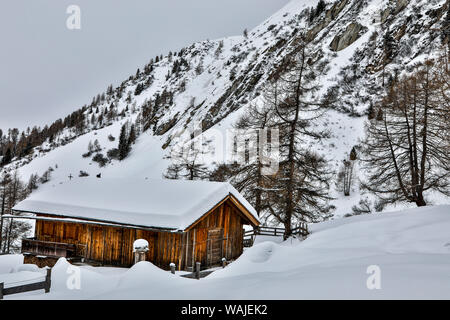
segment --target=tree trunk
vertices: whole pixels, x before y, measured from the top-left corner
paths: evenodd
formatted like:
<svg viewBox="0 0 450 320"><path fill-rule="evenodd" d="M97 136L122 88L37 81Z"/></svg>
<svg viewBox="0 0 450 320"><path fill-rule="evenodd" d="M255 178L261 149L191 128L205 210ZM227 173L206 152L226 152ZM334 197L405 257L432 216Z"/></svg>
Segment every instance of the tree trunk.
<svg viewBox="0 0 450 320"><path fill-rule="evenodd" d="M418 207L422 207L427 205L421 193L418 195L418 199L415 201L417 202L415 202Z"/></svg>
<svg viewBox="0 0 450 320"><path fill-rule="evenodd" d="M11 237L13 226L13 219L10 219L9 227L8 231L7 240L5 244L6 248L5 252L9 254L10 252L11 241Z"/></svg>
<svg viewBox="0 0 450 320"><path fill-rule="evenodd" d="M2 203L0 215L1 215L0 220L0 251L4 252L3 251L2 249L3 239L3 218L5 207L5 193L4 191L2 198Z"/></svg>
<svg viewBox="0 0 450 320"><path fill-rule="evenodd" d="M283 236L283 240L287 240L292 234L291 220L287 221L286 220L284 224L285 230L285 232Z"/></svg>

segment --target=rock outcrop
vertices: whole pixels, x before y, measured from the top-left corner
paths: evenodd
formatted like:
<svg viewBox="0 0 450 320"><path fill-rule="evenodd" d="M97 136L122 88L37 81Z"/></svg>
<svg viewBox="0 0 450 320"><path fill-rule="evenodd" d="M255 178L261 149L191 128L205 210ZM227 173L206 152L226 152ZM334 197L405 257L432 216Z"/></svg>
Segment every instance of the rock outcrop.
<svg viewBox="0 0 450 320"><path fill-rule="evenodd" d="M363 32L365 28L360 24L359 23L351 22L347 27L345 31L341 34L335 36L330 45L331 50L336 51L340 51L346 48L353 43L360 37Z"/></svg>
<svg viewBox="0 0 450 320"><path fill-rule="evenodd" d="M311 41L315 38L317 34L330 24L341 12L347 4L350 1L346 0L342 0L340 1L335 3L330 9L326 11L324 19L318 23L310 30L306 33L306 39L307 41Z"/></svg>

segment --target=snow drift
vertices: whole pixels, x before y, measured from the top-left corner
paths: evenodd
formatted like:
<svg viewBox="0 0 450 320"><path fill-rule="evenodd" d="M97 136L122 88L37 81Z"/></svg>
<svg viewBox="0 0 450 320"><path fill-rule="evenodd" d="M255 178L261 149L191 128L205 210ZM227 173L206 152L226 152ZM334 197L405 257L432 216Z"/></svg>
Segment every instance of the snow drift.
<svg viewBox="0 0 450 320"><path fill-rule="evenodd" d="M52 276L52 288L49 294L37 292L32 294L8 296L7 299L217 299L444 299L450 299L450 212L450 206L444 205L348 218L313 225L310 237L304 241L290 240L280 243L264 241L247 250L237 261L201 280L186 279L162 270L147 262L137 264L132 269L81 267L81 290L71 290L66 288L68 262L61 259L55 267ZM368 290L367 282L371 274L367 273L369 266L379 266L381 289ZM10 256L0 256L0 270L6 270L3 266L12 263Z"/></svg>

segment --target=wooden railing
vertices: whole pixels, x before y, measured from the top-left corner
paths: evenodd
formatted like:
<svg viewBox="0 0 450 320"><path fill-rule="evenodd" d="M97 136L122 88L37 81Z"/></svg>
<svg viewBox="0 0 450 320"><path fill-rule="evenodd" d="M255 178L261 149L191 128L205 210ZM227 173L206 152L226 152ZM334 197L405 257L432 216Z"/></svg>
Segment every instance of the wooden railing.
<svg viewBox="0 0 450 320"><path fill-rule="evenodd" d="M301 222L297 228L292 229L292 234L294 235L301 236L305 237L309 235L308 224L303 222Z"/></svg>
<svg viewBox="0 0 450 320"><path fill-rule="evenodd" d="M252 247L254 240L257 235L270 236L283 236L285 232L285 228L268 227L264 226L260 226L248 231L244 232L244 247ZM309 234L308 227L306 223L302 223L297 227L291 230L292 235L298 236L305 237Z"/></svg>
<svg viewBox="0 0 450 320"><path fill-rule="evenodd" d="M72 244L54 242L35 240L34 238L22 239L22 246L21 253L27 254L40 255L50 257L62 257L69 258L77 256L77 250L76 245Z"/></svg>
<svg viewBox="0 0 450 320"><path fill-rule="evenodd" d="M50 292L51 284L51 269L48 267L46 275L44 280L40 282L31 283L27 284L23 284L16 286L12 286L5 288L5 283L0 283L0 300L2 300L5 295L9 295L21 293L38 290L45 290L45 294L46 293ZM8 285L18 284L19 283L23 283L24 281L13 283L8 283ZM26 280L25 282L33 281L31 280Z"/></svg>

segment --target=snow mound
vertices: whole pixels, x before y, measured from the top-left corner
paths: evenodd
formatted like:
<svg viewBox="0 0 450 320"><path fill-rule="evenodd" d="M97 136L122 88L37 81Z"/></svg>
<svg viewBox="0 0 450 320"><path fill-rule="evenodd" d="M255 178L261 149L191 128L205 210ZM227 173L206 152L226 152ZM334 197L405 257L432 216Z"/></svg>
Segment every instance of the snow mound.
<svg viewBox="0 0 450 320"><path fill-rule="evenodd" d="M116 283L114 289L100 296L100 299L110 299L114 300L119 299L131 299L135 300L146 299L170 299L177 295L177 291L183 288L190 286L195 280L183 278L172 274L157 267L151 263L146 261L141 261L132 267L122 275L120 277Z"/></svg>
<svg viewBox="0 0 450 320"><path fill-rule="evenodd" d="M60 258L52 269L52 285L50 294L44 296L44 298L50 299L54 299L54 297L61 297L61 299L83 299L87 296L101 295L103 291L110 291L114 286L116 276L106 277L99 272L94 271L95 269L89 269L72 265L64 258ZM97 297L97 299L101 299L101 297Z"/></svg>
<svg viewBox="0 0 450 320"><path fill-rule="evenodd" d="M51 277L52 285L51 289L53 290L60 291L64 291L68 290L67 285L67 280L68 276L67 271L71 266L71 264L64 258L60 258L57 262L52 269L52 273Z"/></svg>
<svg viewBox="0 0 450 320"><path fill-rule="evenodd" d="M23 264L23 256L21 255L1 255L0 258L0 274L14 272L14 268L15 268Z"/></svg>
<svg viewBox="0 0 450 320"><path fill-rule="evenodd" d="M242 287L250 285L253 292L247 291L248 297L241 293L240 298L267 299L293 298L298 299L345 299L349 298L368 299L426 299L450 297L450 279L448 275L450 258L450 205L428 207L335 220L310 226L312 233L305 241L286 241L280 244L265 242L256 245L248 250L234 263L208 277L215 285L223 287L222 281L238 281ZM366 286L367 268L373 265L379 266L382 273L382 290L369 290Z"/></svg>
<svg viewBox="0 0 450 320"><path fill-rule="evenodd" d="M264 242L251 248L244 253L242 257L242 260L247 259L251 262L256 263L263 263L268 261L271 257L276 247L275 243L271 242Z"/></svg>
<svg viewBox="0 0 450 320"><path fill-rule="evenodd" d="M159 268L150 262L145 261L141 261L136 264L132 267L124 274L119 282L119 286L131 286L137 284L142 284L146 282L152 282L156 280L159 281L164 280L173 279L173 275Z"/></svg>
<svg viewBox="0 0 450 320"><path fill-rule="evenodd" d="M285 240L283 240L283 236L272 236L258 235L255 237L254 244L257 244L262 243L268 241L277 243L281 243Z"/></svg>
<svg viewBox="0 0 450 320"><path fill-rule="evenodd" d="M450 279L449 275L450 253L450 205L442 205L394 212L360 216L326 222L310 226L312 233L305 241L289 240L282 243L262 242L246 250L243 255L231 264L200 280L187 279L160 269L148 262L140 262L125 272L116 272L117 268L97 268L83 266L79 268L81 283L79 291L67 289L67 281L70 276L66 271L72 266L64 259L60 259L53 269L51 293L47 294L37 292L29 296L8 296L7 299L226 299L436 299L450 299ZM381 290L370 290L367 286L369 266L378 266L381 271ZM0 274L0 280L14 281L31 279L43 273L23 271L15 274ZM7 272L11 270L13 257L1 256L0 269L8 265Z"/></svg>
<svg viewBox="0 0 450 320"><path fill-rule="evenodd" d="M240 256L238 260L231 264L225 269L218 270L209 276L210 279L233 276L247 274L255 272L258 268L257 266L261 264L265 264L272 259L275 252L280 248L275 242L267 241L258 244L254 244L251 248L246 249L242 255Z"/></svg>
<svg viewBox="0 0 450 320"><path fill-rule="evenodd" d="M22 264L24 265L19 265L15 267L12 271L14 273L26 271L31 272L40 272L41 270L37 265L31 264Z"/></svg>

